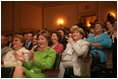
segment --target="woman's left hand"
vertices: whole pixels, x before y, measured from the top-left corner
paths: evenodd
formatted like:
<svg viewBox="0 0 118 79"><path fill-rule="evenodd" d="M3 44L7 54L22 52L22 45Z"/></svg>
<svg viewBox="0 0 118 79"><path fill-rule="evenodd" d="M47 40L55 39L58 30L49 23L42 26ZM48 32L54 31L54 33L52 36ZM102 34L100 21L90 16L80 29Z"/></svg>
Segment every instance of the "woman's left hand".
<svg viewBox="0 0 118 79"><path fill-rule="evenodd" d="M19 60L23 62L25 61L24 54L24 53L23 51L21 55L20 55L16 53L14 53L14 57Z"/></svg>
<svg viewBox="0 0 118 79"><path fill-rule="evenodd" d="M71 45L72 44L73 46L74 42L72 38L68 38L67 42L68 41Z"/></svg>

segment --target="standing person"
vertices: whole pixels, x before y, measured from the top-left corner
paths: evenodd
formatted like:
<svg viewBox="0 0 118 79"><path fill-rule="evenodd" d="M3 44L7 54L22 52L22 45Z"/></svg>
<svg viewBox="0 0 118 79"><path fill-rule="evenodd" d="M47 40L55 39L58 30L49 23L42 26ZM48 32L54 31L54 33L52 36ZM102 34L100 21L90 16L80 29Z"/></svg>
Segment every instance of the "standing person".
<svg viewBox="0 0 118 79"><path fill-rule="evenodd" d="M15 35L13 39L13 46L14 50L13 51L9 51L6 55L4 61L4 67L13 67L11 66L15 67L19 65L23 65L25 63L29 61L29 56L28 56L30 52L29 50L25 49L25 47L23 47L24 41L24 39L22 35ZM22 55L24 58L23 60L21 57Z"/></svg>
<svg viewBox="0 0 118 79"><path fill-rule="evenodd" d="M105 25L107 30L105 30L107 31L103 33L107 33L112 40L113 38L113 28L112 24L108 21L106 21Z"/></svg>
<svg viewBox="0 0 118 79"><path fill-rule="evenodd" d="M24 66L17 66L15 69L13 76L13 78L22 78L26 77L31 78L44 78L45 76L45 75L42 71L42 69L50 69L52 68L55 61L56 55L56 51L53 49L49 47L48 46L49 38L50 40L49 33L46 31L42 32L41 32L38 37L38 44L40 47L38 48L39 50L35 52L32 51L29 56L30 58L31 59L33 58L34 60L30 60L30 62L25 64Z"/></svg>
<svg viewBox="0 0 118 79"><path fill-rule="evenodd" d="M109 38L108 34L103 33L103 25L100 23L96 23L94 28L95 32L95 35L91 35L88 39L87 37L87 40L92 47L90 52L92 56L92 67L93 69L95 65L96 67L96 64L101 63L99 64L105 65L107 59L106 54L104 48L110 48L112 44L112 40Z"/></svg>
<svg viewBox="0 0 118 79"><path fill-rule="evenodd" d="M59 42L59 41L61 37L59 32L52 32L51 35L51 40L53 44L50 46L51 48L55 49L57 54L60 53L62 53L64 49L63 45L60 43Z"/></svg>
<svg viewBox="0 0 118 79"><path fill-rule="evenodd" d="M65 50L67 42L67 39L65 38L66 34L66 31L63 29L59 29L58 31L61 35L61 40L59 41L62 45L63 43L64 49Z"/></svg>
<svg viewBox="0 0 118 79"><path fill-rule="evenodd" d="M90 77L90 62L88 61L89 62L84 62L83 59L83 57L87 57L87 56L89 49L89 43L85 41L82 39L85 34L83 30L84 29L82 29L78 27L75 28L75 26L73 26L70 28L74 30L71 30L72 34L72 37L74 38L68 38L68 43L66 48L62 54L62 58L59 68L60 68L59 77L59 78L63 78L64 77L65 69L65 68L69 66L69 67L73 67L74 71L74 75L76 76L85 77Z"/></svg>

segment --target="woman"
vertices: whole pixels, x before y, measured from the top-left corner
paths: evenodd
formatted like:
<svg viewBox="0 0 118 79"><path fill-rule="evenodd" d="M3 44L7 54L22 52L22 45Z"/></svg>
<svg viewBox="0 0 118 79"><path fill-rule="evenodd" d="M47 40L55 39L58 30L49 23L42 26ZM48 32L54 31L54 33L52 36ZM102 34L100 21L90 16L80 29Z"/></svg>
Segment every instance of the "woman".
<svg viewBox="0 0 118 79"><path fill-rule="evenodd" d="M83 38L85 34L83 30L83 29L80 28L76 26L72 26L71 30L72 34L72 37L74 38L68 38L68 42L67 46L65 50L62 54L62 60L60 64L60 67L59 78L63 78L64 76L65 68L69 66L70 68L70 66L73 67L74 71L74 75L77 76L83 76L85 77L90 76L90 66L88 62L84 62L83 59L83 57L86 57L88 53L89 49L89 43L83 40L82 38Z"/></svg>
<svg viewBox="0 0 118 79"><path fill-rule="evenodd" d="M62 53L64 49L62 44L60 43L59 42L59 41L61 37L59 32L52 32L51 36L51 40L53 44L50 46L52 48L57 51L56 52L58 55L58 53Z"/></svg>
<svg viewBox="0 0 118 79"><path fill-rule="evenodd" d="M91 35L87 40L90 44L92 46L91 50L90 54L91 52L92 58L92 64L95 65L95 63L103 63L103 65L106 61L107 60L104 48L110 48L112 44L112 40L109 38L108 34L103 33L103 25L100 23L96 23L95 26L94 31L95 29L95 35Z"/></svg>
<svg viewBox="0 0 118 79"><path fill-rule="evenodd" d="M47 31L40 33L40 35L38 37L38 45L41 47L37 49L39 50L35 52L32 51L30 54L30 59L32 59L32 56L34 60L32 60L24 65L23 67L21 66L17 66L15 69L13 76L15 78L22 78L26 77L31 78L44 78L45 76L43 72L40 70L45 69L50 69L52 68L55 61L56 55L56 51L53 49L49 47L48 48L49 35Z"/></svg>
<svg viewBox="0 0 118 79"><path fill-rule="evenodd" d="M13 47L15 50L8 52L5 57L4 64L5 67L13 67L11 66L15 67L19 65L21 65L29 61L29 56L28 56L30 52L29 50L25 49L25 47L23 47L24 41L24 37L21 35L15 35L13 41ZM23 56L24 58L23 60L20 56Z"/></svg>
<svg viewBox="0 0 118 79"><path fill-rule="evenodd" d="M111 39L115 38L113 36L113 28L112 24L108 21L107 20L105 24L106 28L106 31L103 33L107 33Z"/></svg>

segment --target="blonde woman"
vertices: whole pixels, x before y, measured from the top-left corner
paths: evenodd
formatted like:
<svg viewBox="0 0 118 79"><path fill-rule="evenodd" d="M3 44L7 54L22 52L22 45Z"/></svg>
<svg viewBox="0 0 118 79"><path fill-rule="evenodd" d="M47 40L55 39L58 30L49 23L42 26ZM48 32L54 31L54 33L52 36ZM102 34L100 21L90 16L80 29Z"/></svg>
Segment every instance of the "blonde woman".
<svg viewBox="0 0 118 79"><path fill-rule="evenodd" d="M88 62L84 62L82 57L86 57L88 53L89 49L89 43L85 41L82 39L85 34L82 28L80 28L77 26L72 26L70 31L72 32L72 37L68 38L68 42L67 46L65 50L62 54L62 59L60 65L60 67L59 78L63 78L64 76L65 68L69 66L69 67L73 67L74 71L74 75L77 76L86 77L88 76L89 78L90 74L90 63Z"/></svg>

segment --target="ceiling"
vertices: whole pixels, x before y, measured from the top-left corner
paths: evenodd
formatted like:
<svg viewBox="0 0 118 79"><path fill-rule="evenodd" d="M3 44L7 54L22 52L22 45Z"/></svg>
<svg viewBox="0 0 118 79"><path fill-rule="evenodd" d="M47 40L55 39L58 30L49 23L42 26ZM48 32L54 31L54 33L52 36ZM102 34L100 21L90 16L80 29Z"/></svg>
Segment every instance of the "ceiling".
<svg viewBox="0 0 118 79"><path fill-rule="evenodd" d="M36 6L39 6L39 5L44 7L49 7L50 6L66 5L66 4L76 4L76 3L80 2L80 1L20 1L25 3L29 3ZM82 2L82 1L81 1Z"/></svg>

